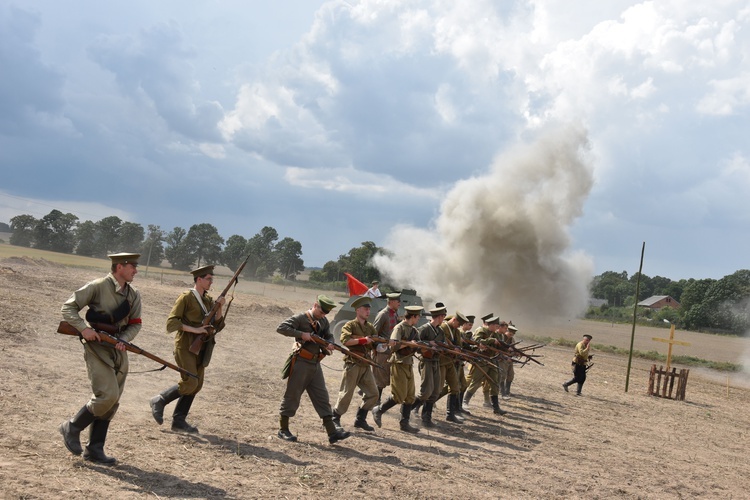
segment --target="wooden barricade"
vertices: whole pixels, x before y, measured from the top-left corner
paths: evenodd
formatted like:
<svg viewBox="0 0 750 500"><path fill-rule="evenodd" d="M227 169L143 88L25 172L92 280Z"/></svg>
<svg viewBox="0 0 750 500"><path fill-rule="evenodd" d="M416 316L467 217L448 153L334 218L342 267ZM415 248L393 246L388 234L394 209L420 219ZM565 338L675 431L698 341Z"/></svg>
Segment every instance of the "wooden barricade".
<svg viewBox="0 0 750 500"><path fill-rule="evenodd" d="M689 371L688 369L681 369L677 374L677 369L665 370L661 365L658 370L656 365L652 365L649 378L648 394L654 396L680 400L684 400ZM675 388L675 380L677 380L676 389L673 396L673 391Z"/></svg>

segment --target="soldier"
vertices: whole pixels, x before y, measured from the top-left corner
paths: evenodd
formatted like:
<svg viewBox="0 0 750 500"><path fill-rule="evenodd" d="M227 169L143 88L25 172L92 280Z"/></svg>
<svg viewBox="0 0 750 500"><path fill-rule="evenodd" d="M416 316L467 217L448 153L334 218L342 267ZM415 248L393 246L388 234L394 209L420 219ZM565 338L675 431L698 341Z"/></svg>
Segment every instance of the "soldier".
<svg viewBox="0 0 750 500"><path fill-rule="evenodd" d="M340 428L340 418L347 411L356 388L360 388L363 394L363 399L355 418L354 427L373 432L374 428L367 423L366 418L369 411L377 404L378 392L374 377L369 365L348 355L344 359L344 369L337 401L333 413L333 419L336 426ZM375 327L367 321L370 313L372 299L366 296L362 296L352 302L351 306L355 309L356 318L346 323L342 328L340 338L341 343L351 351L366 358L373 344L372 337L376 335Z"/></svg>
<svg viewBox="0 0 750 500"><path fill-rule="evenodd" d="M63 319L79 330L84 346L84 358L93 395L71 420L66 420L59 429L63 437L66 448L75 455L83 454L85 460L107 465L115 464L117 460L104 454L104 446L110 422L118 408L128 373L128 357L125 344L121 342L113 346L101 342L98 332L88 325L95 323L105 324L118 331L117 336L121 341L131 342L141 329L141 297L139 292L130 285L137 272L139 254L129 253L110 254L111 271L107 276L90 282L79 289L61 307ZM90 430L89 441L84 452L80 443L80 432L89 426ZM78 313L87 305L88 309L85 322Z"/></svg>
<svg viewBox="0 0 750 500"><path fill-rule="evenodd" d="M390 339L393 352L390 359L391 385L391 395L382 405L376 406L372 411L374 420L378 428L382 426L382 414L397 404L401 404L401 410L400 429L406 432L415 433L419 430L409 424L411 407L415 400L415 384L413 368L413 359L414 349L407 347L396 349L397 341L414 341L419 337L415 325L420 319L423 308L422 306L407 306L405 318L392 331Z"/></svg>
<svg viewBox="0 0 750 500"><path fill-rule="evenodd" d="M470 411L463 406L463 403L465 392L468 387L468 381L465 372L465 361L460 361L458 365L458 371L460 390L458 401L459 413L470 415ZM472 328L476 317L472 315L466 315L467 321L460 327L462 338L471 340L472 334Z"/></svg>
<svg viewBox="0 0 750 500"><path fill-rule="evenodd" d="M475 366L476 370L472 375L472 379L466 392L464 404L467 405L476 391L485 379L489 382L491 401L494 413L502 415L508 413L499 407L499 394L498 369L496 365L492 363L488 363L480 370L479 365ZM474 340L482 345L494 347L498 347L498 338L504 332L507 327L507 323L503 322L497 317L493 317L486 320L486 326L477 329L474 333Z"/></svg>
<svg viewBox="0 0 750 500"><path fill-rule="evenodd" d="M280 412L278 437L284 440L293 442L298 440L289 430L289 418L295 415L303 392L307 392L316 411L321 418L331 444L350 437L350 433L336 426L333 420L333 412L330 405L329 397L320 363L322 359L332 351L333 336L330 331L330 326L326 316L337 305L325 295L320 295L308 311L290 317L278 326L277 332L285 336L296 338L295 348L290 355L284 368L283 379L288 377L287 386L280 407ZM325 348L312 340L311 334L315 334L329 344Z"/></svg>
<svg viewBox="0 0 750 500"><path fill-rule="evenodd" d="M215 344L215 339L212 333L217 333L225 327L223 312L224 296L218 299L219 306L211 326L202 326L202 322L214 306L214 300L207 294L213 283L214 265L206 265L191 271L195 287L182 293L176 300L166 322L166 329L168 333L176 332L174 343L174 353L176 364L180 367L197 375L198 379L182 374L179 383L168 388L149 400L153 418L160 426L163 422L163 413L166 405L177 399L172 419L172 430L198 434L198 428L186 422L186 418L196 395L203 386L205 369L209 364ZM189 350L193 342L199 334L208 336L198 354L195 354Z"/></svg>
<svg viewBox="0 0 750 500"><path fill-rule="evenodd" d="M435 402L438 398L444 382L440 375L440 356L429 350L423 350L419 368L421 379L420 390L415 402L416 410L423 405L421 420L425 427L433 427L432 412ZM432 320L419 329L419 340L429 342L436 341L445 342L445 337L440 327L448 312L442 303L437 303L435 308L430 310Z"/></svg>
<svg viewBox="0 0 750 500"><path fill-rule="evenodd" d="M508 359L503 359L499 360L499 381L501 394L503 400L510 400L510 388L514 378L514 364L511 358L511 347L514 343L514 336L517 330L517 328L509 322L507 329L504 335L501 339L501 343L504 347L501 346L501 350L508 354Z"/></svg>
<svg viewBox="0 0 750 500"><path fill-rule="evenodd" d="M398 311L401 301L401 293L387 293L387 306L378 312L373 323L378 337L386 339L390 339L391 333L393 329L399 322ZM377 404L380 405L382 396L383 389L389 385L390 381L390 368L389 363L390 353L387 344L378 344L375 350L374 361L384 368L380 369L375 367L372 368L378 390L378 400Z"/></svg>
<svg viewBox="0 0 750 500"><path fill-rule="evenodd" d="M592 339L591 335L586 334L583 337L582 341L577 344L575 349L574 358L572 362L573 372L574 375L572 379L562 384L565 391L568 392L568 387L574 383L577 383L577 390L576 395L581 396L582 387L586 379L587 366L589 359L594 356L590 352L590 348L589 344Z"/></svg>
<svg viewBox="0 0 750 500"><path fill-rule="evenodd" d="M464 419L458 414L460 413L458 398L461 390L458 371L460 361L454 358L447 356L441 356L440 367L440 377L446 382L441 391L440 397L448 393L446 420L455 423L463 423ZM461 313L457 311L454 316L446 317L440 327L447 342L460 348L463 343L463 338L460 331L460 327L467 323L468 319ZM460 370L463 371L462 365Z"/></svg>

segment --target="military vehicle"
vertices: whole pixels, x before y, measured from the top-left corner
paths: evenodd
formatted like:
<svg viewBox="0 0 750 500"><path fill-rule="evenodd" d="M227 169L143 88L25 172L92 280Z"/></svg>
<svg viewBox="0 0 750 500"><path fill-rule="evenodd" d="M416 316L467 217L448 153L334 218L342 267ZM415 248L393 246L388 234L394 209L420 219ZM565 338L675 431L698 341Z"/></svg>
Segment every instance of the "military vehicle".
<svg viewBox="0 0 750 500"><path fill-rule="evenodd" d="M351 307L352 302L361 296L355 295L350 297L346 302L339 302L343 305L338 309L331 323L331 331L338 342L344 324L356 317L355 309ZM407 289L401 290L401 301L398 312L399 317L403 317L406 313L404 308L407 306L423 306L422 299L417 295L415 290ZM382 297L372 299L370 315L368 321L373 322L379 311L387 306L387 298L384 294ZM424 313L418 324L419 326L426 321Z"/></svg>

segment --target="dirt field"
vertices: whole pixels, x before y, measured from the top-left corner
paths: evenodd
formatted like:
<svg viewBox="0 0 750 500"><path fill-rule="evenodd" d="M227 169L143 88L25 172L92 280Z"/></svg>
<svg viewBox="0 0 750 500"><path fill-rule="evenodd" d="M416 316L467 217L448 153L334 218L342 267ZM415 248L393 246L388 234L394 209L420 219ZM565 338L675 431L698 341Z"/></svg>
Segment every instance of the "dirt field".
<svg viewBox="0 0 750 500"><path fill-rule="evenodd" d="M494 498L747 498L750 487L747 460L750 426L750 392L743 377L691 370L685 403L646 396L648 364L634 359L629 393L623 392L627 358L597 355L581 398L562 391L560 384L569 377L570 349L543 348L545 366L517 368L513 400L502 403L510 413L500 419L481 406L481 395L472 400L473 415L463 426L444 422L444 400L436 406L437 427L411 436L399 431L395 408L383 416L383 427L372 434L352 429L353 409L341 421L355 435L332 447L319 421L306 397L290 426L300 442L286 443L276 438L278 406L285 385L278 374L292 342L274 331L283 318L307 308L316 292L246 283L236 298L207 374L204 389L197 397L189 419L201 429L200 436L181 435L154 423L149 411L148 398L177 381L175 372L136 373L156 367L149 359L130 354L131 374L105 449L121 462L113 468L88 464L66 450L56 428L88 399L89 389L80 345L75 338L55 334L61 305L74 289L103 272L69 267L29 257L0 259L0 486L3 498L305 498L309 497ZM174 300L191 280L155 275L135 277L144 301L144 327L134 343L151 352L171 360L172 337L164 333L165 318ZM692 342L694 346L674 348L681 355L694 348L704 358L737 362L748 349L748 340L680 333L678 339ZM574 339L589 331L603 344L629 343L630 328L567 320L533 334ZM324 362L327 384L334 401L340 377L341 355L336 353ZM667 349L650 338L668 336L668 329L638 331L637 349Z"/></svg>

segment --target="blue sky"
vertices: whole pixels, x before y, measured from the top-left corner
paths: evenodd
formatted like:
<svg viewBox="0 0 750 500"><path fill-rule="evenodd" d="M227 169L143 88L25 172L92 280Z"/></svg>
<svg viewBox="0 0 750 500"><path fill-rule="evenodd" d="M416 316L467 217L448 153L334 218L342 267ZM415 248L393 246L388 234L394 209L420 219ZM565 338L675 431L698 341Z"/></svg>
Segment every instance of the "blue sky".
<svg viewBox="0 0 750 500"><path fill-rule="evenodd" d="M746 197L750 189L750 9L746 2L628 1L344 1L78 2L27 0L0 3L0 106L0 222L25 212L40 217L55 208L95 221L109 215L167 230L203 222L213 223L225 239L236 233L249 238L267 224L302 243L305 264L319 266L367 240L405 250L404 227L435 234L444 253L456 248L444 227L459 224L473 235L493 232L505 266L509 255L582 262L588 272L637 271L642 241L647 241L644 273L672 278L718 278L749 266L750 214ZM582 154L567 176L526 161L538 148L555 151L548 137L563 137L561 144ZM498 203L495 211L462 205L466 212L453 212L458 195ZM539 251L549 229L554 229L553 245ZM513 209L523 209L523 215L508 226ZM478 271L457 266L456 274ZM529 215L543 205L544 214Z"/></svg>

